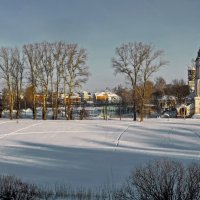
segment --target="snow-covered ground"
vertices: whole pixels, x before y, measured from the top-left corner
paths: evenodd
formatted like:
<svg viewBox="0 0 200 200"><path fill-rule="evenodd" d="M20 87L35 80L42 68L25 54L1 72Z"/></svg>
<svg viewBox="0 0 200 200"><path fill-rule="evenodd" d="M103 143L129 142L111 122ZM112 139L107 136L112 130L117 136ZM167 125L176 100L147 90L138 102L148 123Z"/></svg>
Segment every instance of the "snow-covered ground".
<svg viewBox="0 0 200 200"><path fill-rule="evenodd" d="M63 120L57 121L26 120L12 121L4 119L0 121L0 173L16 175L26 181L43 184L60 184L64 183L73 186L94 187L98 187L105 184L113 184L118 185L124 182L126 178L130 173L134 166L153 159L169 158L179 160L186 163L195 161L200 163L200 119L147 119L142 123L138 122L134 122L130 119L123 120L110 120L106 121L102 120L68 121Z"/></svg>

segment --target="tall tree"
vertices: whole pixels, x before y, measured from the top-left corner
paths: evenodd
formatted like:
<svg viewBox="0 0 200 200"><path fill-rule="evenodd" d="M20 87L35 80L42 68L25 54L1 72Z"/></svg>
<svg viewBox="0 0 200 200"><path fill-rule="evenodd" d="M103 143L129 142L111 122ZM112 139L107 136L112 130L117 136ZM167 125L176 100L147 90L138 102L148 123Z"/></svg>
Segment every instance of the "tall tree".
<svg viewBox="0 0 200 200"><path fill-rule="evenodd" d="M36 67L38 64L38 59L36 51L37 47L37 44L28 44L23 46L23 51L26 61L26 66L28 73L28 77L30 84L31 89L32 87L32 103L33 119L36 119L36 96L37 78L37 72Z"/></svg>
<svg viewBox="0 0 200 200"><path fill-rule="evenodd" d="M64 67L63 72L65 79L67 87L68 98L67 105L67 118L68 120L72 119L72 112L71 107L72 101L71 103L71 98L75 89L81 87L83 83L84 83L87 81L89 74L88 67L86 64L87 57L86 50L82 48L79 48L77 44L68 44L70 45L66 45L66 53L67 57L66 59L66 63ZM64 97L64 102L65 100L65 95Z"/></svg>
<svg viewBox="0 0 200 200"><path fill-rule="evenodd" d="M64 96L67 96L65 95L66 87L66 75L63 70L64 70L64 66L66 61L66 50L65 48L66 46L64 42L58 42L53 44L54 49L53 47L53 55L55 63L55 97L53 103L53 109L54 107L53 114L54 115L53 118L56 119L57 119L58 115L58 111L59 97L59 91L62 79L63 77L64 86L63 88L64 92ZM66 112L66 103L65 105L65 114Z"/></svg>
<svg viewBox="0 0 200 200"><path fill-rule="evenodd" d="M47 118L47 102L49 89L50 81L50 77L52 76L53 72L53 67L51 61L51 44L47 43L48 42L43 42L38 45L37 51L38 61L39 61L37 66L36 64L37 72L38 82L40 86L42 99L42 119L46 120Z"/></svg>
<svg viewBox="0 0 200 200"><path fill-rule="evenodd" d="M134 117L134 121L136 121L136 109L137 111L136 104L136 87L140 78L140 75L141 67L145 57L145 49L143 43L139 42L140 43L132 43L124 44L120 47L115 49L116 58L113 58L112 61L112 66L114 69L116 74L119 73L121 73L125 75L129 81L131 85L133 93L133 107Z"/></svg>
<svg viewBox="0 0 200 200"><path fill-rule="evenodd" d="M13 111L15 96L15 86L14 79L12 75L13 75L13 65L11 63L11 52L12 52L11 48L4 48L4 47L0 49L0 72L1 76L4 80L6 84L7 93L8 97L9 113L9 118L12 119L13 119Z"/></svg>
<svg viewBox="0 0 200 200"><path fill-rule="evenodd" d="M146 44L139 42L140 43L135 42L134 44L132 43L124 44L120 47L116 49L115 53L117 57L112 59L112 66L114 69L116 73L121 73L125 75L129 81L131 85L133 93L133 103L134 121L136 121L136 109L137 111L136 105L137 107L136 100L138 99L138 95L140 96L141 104L143 111L144 104L145 92L146 84L149 79L153 73L154 73L162 66L166 64L166 62L161 60L161 58L157 63L157 59L160 58L163 53L163 51L159 50L158 51L154 51L152 45ZM140 91L138 94L137 87L139 83L140 85ZM143 119L143 114L141 114L141 122ZM143 89L141 93L141 84Z"/></svg>
<svg viewBox="0 0 200 200"><path fill-rule="evenodd" d="M14 48L16 49L12 49L11 54L11 64L13 68L12 72L12 76L14 80L15 84L16 102L16 110L17 108L16 116L17 120L19 118L20 106L20 97L22 90L22 83L24 76L24 60L23 56L18 48Z"/></svg>

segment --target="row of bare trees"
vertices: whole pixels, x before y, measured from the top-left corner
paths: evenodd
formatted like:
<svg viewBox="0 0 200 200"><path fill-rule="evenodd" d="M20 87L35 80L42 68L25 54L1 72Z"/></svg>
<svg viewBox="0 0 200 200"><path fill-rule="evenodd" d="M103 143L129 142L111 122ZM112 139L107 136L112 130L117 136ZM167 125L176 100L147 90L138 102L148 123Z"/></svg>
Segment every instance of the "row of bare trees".
<svg viewBox="0 0 200 200"><path fill-rule="evenodd" d="M23 92L23 86L29 86L29 93L31 101L31 106L33 113L33 119L36 119L36 95L40 94L42 101L42 118L47 119L47 110L48 104L47 99L51 98L51 105L53 113L53 119L57 119L58 115L58 102L59 96L62 92L64 98L63 101L65 109L65 116L67 119L71 119L71 104L70 100L73 93L76 88L79 87L86 82L89 75L89 70L86 62L87 60L87 54L85 49L81 48L76 44L67 44L64 42L57 42L53 43L44 42L25 45L21 49L17 48L0 48L0 75L4 82L7 94L7 99L10 119L13 119L13 108L15 103L17 111L16 116L19 119L20 103L20 96ZM68 101L65 100L66 94L68 97Z"/></svg>
<svg viewBox="0 0 200 200"><path fill-rule="evenodd" d="M23 46L21 49L17 48L0 48L0 80L4 80L3 82L6 89L7 101L10 119L13 119L13 112L14 106L17 111L16 116L19 119L20 103L21 94L27 94L23 96L28 96L30 106L33 112L33 119L36 119L36 95L40 93L42 109L42 118L47 119L47 108L49 103L53 113L53 119L58 119L59 96L62 92L63 97L69 96L67 101L63 98L64 111L66 119L71 119L71 97L75 89L78 88L87 81L89 74L89 70L86 62L87 60L87 54L85 49L81 48L76 44L67 44L64 42L57 42L53 43L45 42L41 43L29 44ZM151 44L147 44L140 42L133 43L123 44L115 50L115 56L112 60L112 66L116 73L124 74L131 87L132 94L128 97L132 103L134 115L134 120L136 120L136 112L139 111L140 115L140 120L143 121L144 116L145 104L148 104L151 95L153 91L153 85L150 77L163 66L168 65L167 61L163 59L163 50L155 50ZM166 94L170 93L176 96L181 101L188 92L188 87L185 87L184 81L175 80L171 87L166 89L166 82L161 78L156 80L159 89L158 93L165 91Z"/></svg>

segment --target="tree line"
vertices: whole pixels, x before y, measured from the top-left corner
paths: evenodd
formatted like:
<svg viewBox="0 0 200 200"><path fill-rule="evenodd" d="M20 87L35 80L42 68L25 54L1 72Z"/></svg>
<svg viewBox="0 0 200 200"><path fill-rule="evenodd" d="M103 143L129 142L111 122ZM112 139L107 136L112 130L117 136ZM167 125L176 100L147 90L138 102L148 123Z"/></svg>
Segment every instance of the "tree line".
<svg viewBox="0 0 200 200"><path fill-rule="evenodd" d="M145 94L144 98L143 100L145 104L143 105L147 106L143 111L144 115L149 115L149 111L148 106L153 105L154 107L153 111L154 110L158 115L162 114L164 108L161 107L160 103L162 103L162 99L164 96L175 99L174 103L172 99L173 105L168 105L168 109L175 109L175 106L178 105L184 104L188 104L192 103L192 98L189 103L186 101L186 97L191 93L188 84L182 79L174 79L169 83L167 83L165 79L162 77L156 77L154 81L150 80L146 83ZM122 108L133 104L133 97L132 99L133 90L127 87L120 85L119 85L113 89L115 93L119 95L122 99L121 106ZM139 96L135 98L135 103L137 108L139 108L135 111L140 114L140 96ZM137 92L141 92L140 91L141 88L137 87ZM165 103L167 103L167 100L165 100Z"/></svg>
<svg viewBox="0 0 200 200"><path fill-rule="evenodd" d="M73 93L74 89L81 86L82 84L86 82L89 75L89 70L86 62L87 60L87 54L86 49L81 48L76 44L68 44L64 42L57 42L53 43L45 42L37 43L24 45L21 49L17 48L6 48L4 47L0 48L0 75L4 82L4 87L6 92L7 104L9 111L9 116L11 120L13 117L13 109L15 105L17 111L16 118L19 118L20 106L20 99L23 89L23 84L29 86L27 91L31 100L31 108L33 112L33 119L36 119L36 95L41 93L42 101L42 119L47 119L47 100L50 96L53 115L53 119L57 119L58 115L58 108L59 94L62 93L65 98L68 94L68 101L64 100L65 116L67 119L71 119L71 104L69 100Z"/></svg>
<svg viewBox="0 0 200 200"><path fill-rule="evenodd" d="M13 119L13 110L16 109L16 118L19 118L20 114L21 101L25 97L28 105L32 110L33 115L33 119L36 119L37 95L40 94L40 98L42 109L42 119L47 119L47 107L52 108L52 118L57 120L59 111L60 99L61 93L63 97L62 105L64 106L65 119L72 120L72 106L71 98L74 91L85 83L90 75L87 63L87 53L86 49L80 47L76 44L70 44L60 41L55 43L45 42L24 45L20 48L9 48L4 47L0 48L0 77L3 84L3 96L6 107L9 111L9 118ZM168 61L164 60L164 50L155 50L152 44L147 44L139 42L123 44L115 49L115 55L111 60L111 64L115 74L119 73L125 76L130 89L119 87L114 89L117 94L122 97L122 101L132 105L133 111L133 119L136 120L136 113L140 112L140 119L142 122L145 114L145 104L148 104L152 98L152 95L157 96L167 94L175 95L180 103L189 93L189 89L183 80L173 80L172 83L167 85L165 80L159 76L155 81L155 85L152 81L152 75L158 71L162 67L168 65Z"/></svg>

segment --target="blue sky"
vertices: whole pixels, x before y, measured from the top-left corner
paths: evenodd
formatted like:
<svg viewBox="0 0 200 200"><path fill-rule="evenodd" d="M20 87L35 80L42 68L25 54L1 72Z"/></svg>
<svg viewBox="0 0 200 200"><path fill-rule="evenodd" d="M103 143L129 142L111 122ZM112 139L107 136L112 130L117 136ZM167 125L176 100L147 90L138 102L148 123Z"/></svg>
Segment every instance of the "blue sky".
<svg viewBox="0 0 200 200"><path fill-rule="evenodd" d="M88 53L88 64L90 68L91 75L87 83L82 89L94 91L107 88L106 87L112 88L120 84L125 84L125 79L120 76L115 77L111 64L111 59L114 55L115 48L120 46L123 43L139 41L153 44L156 49L163 49L165 52L165 58L171 62L167 67L163 68L151 78L153 79L157 76L163 76L169 84L172 79L179 78L183 78L187 81L187 67L190 63L192 58L196 58L197 52L200 46L200 0L1 0L0 13L0 46L14 47L29 43L48 41L52 42L61 40L70 43L78 43L80 47L86 48Z"/></svg>

